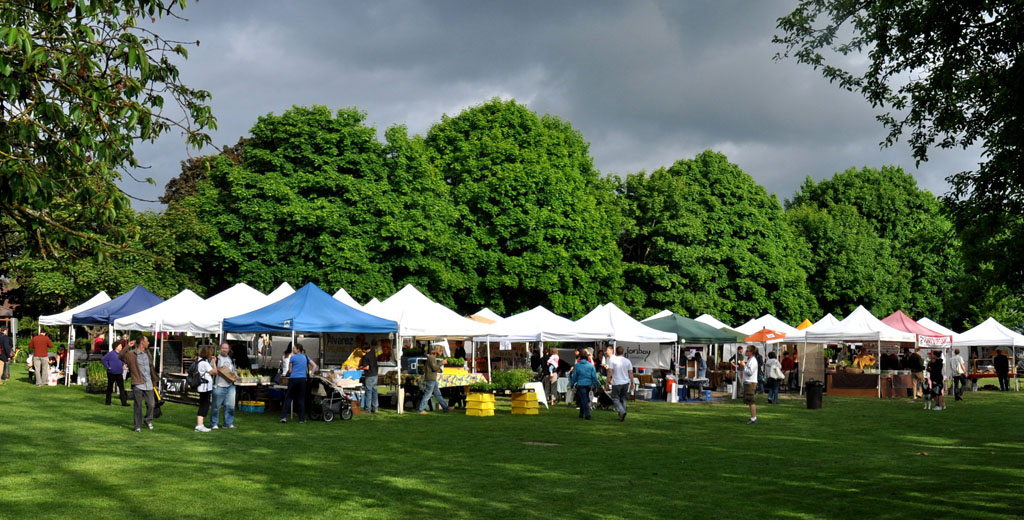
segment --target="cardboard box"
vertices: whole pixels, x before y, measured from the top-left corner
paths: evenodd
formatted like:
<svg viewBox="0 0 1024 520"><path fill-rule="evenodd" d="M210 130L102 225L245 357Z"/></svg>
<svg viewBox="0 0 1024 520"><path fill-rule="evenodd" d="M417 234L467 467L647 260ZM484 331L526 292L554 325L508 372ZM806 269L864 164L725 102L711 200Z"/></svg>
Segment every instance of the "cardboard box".
<svg viewBox="0 0 1024 520"><path fill-rule="evenodd" d="M239 378L225 366L218 366L218 375L233 383Z"/></svg>

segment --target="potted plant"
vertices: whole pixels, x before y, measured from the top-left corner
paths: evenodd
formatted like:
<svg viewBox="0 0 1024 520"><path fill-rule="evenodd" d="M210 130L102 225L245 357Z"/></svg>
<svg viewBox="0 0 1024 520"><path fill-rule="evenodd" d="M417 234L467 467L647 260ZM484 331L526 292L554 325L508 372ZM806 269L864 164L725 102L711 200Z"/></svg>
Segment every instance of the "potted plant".
<svg viewBox="0 0 1024 520"><path fill-rule="evenodd" d="M92 362L87 365L87 383L86 392L96 394L105 393L107 384L107 375L105 367L99 362Z"/></svg>

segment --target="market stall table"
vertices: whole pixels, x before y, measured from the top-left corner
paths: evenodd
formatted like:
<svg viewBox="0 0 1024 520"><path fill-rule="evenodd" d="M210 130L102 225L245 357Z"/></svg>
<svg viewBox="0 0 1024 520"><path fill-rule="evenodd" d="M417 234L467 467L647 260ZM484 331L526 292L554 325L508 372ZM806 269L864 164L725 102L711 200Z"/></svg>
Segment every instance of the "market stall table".
<svg viewBox="0 0 1024 520"><path fill-rule="evenodd" d="M840 370L835 372L826 373L826 392L831 396L839 395L843 396L878 397L878 390L879 374L858 373Z"/></svg>

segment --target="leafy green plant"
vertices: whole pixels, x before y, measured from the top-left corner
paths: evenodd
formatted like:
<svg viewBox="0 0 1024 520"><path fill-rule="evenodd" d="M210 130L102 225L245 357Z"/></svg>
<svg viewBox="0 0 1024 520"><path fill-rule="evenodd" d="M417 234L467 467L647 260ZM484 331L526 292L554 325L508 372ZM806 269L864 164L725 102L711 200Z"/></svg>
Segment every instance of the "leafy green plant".
<svg viewBox="0 0 1024 520"><path fill-rule="evenodd" d="M533 371L526 369L513 369L504 371L496 371L492 373L491 380L494 389L503 390L517 390L522 389L525 385L533 380L534 376Z"/></svg>
<svg viewBox="0 0 1024 520"><path fill-rule="evenodd" d="M107 375L105 367L99 362L92 362L87 365L87 389L94 392L106 390L107 382Z"/></svg>
<svg viewBox="0 0 1024 520"><path fill-rule="evenodd" d="M494 390L494 386L490 383L484 382L472 383L474 384L469 385L470 392L490 392Z"/></svg>
<svg viewBox="0 0 1024 520"><path fill-rule="evenodd" d="M465 365L466 361L464 358L458 357L449 357L445 359L445 365L451 367L462 367Z"/></svg>

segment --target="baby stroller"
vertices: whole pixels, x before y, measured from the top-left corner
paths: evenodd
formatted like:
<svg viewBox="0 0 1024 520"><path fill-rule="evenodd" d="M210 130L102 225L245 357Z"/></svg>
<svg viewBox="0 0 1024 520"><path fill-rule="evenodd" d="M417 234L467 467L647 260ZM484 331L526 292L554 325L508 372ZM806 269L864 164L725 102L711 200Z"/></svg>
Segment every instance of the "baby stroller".
<svg viewBox="0 0 1024 520"><path fill-rule="evenodd" d="M600 410L609 410L614 408L614 404L604 385L593 389L593 393L597 400L597 401L593 408Z"/></svg>
<svg viewBox="0 0 1024 520"><path fill-rule="evenodd" d="M331 422L337 416L344 420L350 420L353 416L353 411L351 401L343 392L332 384L321 382L321 389L319 393L324 394L319 397L319 410L313 409L320 413L311 412L311 419L316 420L321 418L326 422Z"/></svg>

